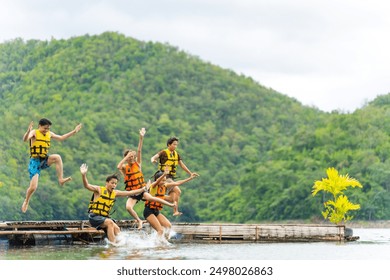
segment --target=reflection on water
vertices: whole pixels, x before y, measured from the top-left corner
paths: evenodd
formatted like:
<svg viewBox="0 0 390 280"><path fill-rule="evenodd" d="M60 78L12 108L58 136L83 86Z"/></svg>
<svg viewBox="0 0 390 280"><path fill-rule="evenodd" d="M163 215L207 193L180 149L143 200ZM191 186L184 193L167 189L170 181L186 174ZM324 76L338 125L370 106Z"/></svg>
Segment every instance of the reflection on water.
<svg viewBox="0 0 390 280"><path fill-rule="evenodd" d="M168 260L283 260L332 260L336 259L347 260L374 259L390 259L390 229L354 229L354 236L361 237L357 241L341 243L335 242L293 243L246 243L224 244L212 243L208 244L202 243L170 243L159 240L156 235L151 235L141 232L122 232L118 244L114 246L110 244L79 245L67 246L69 245L20 247L9 247L7 242L0 240L0 259L7 260L28 260L32 259L43 260L98 260L105 259L118 260L145 259Z"/></svg>

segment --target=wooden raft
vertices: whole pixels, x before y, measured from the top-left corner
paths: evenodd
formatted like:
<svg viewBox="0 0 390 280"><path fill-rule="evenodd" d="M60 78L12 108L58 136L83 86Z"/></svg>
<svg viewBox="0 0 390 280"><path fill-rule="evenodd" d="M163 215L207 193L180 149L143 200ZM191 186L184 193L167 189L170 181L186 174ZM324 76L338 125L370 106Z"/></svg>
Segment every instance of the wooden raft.
<svg viewBox="0 0 390 280"><path fill-rule="evenodd" d="M216 242L223 243L246 242L307 242L330 241L349 241L358 239L360 237L353 237L351 233L347 234L345 226L313 224L227 224L213 223L209 224L203 223L174 223L171 228L176 234L169 240L176 243L183 242ZM104 240L105 234L104 230L97 230L91 226L87 220L75 221L24 221L0 222L0 240L6 240L9 245L56 245L73 244L71 245L99 243ZM118 220L117 223L122 231L127 231L136 230L137 225L134 220ZM150 233L152 229L145 220L143 230Z"/></svg>
<svg viewBox="0 0 390 280"><path fill-rule="evenodd" d="M102 242L105 236L105 232L102 230L98 230L91 226L88 220L75 221L65 220L61 221L20 221L4 222L0 223L0 239L6 239L10 245L28 245L51 244L55 245L72 244L89 244ZM134 229L136 225L135 221L131 220L121 220L116 223L123 229Z"/></svg>
<svg viewBox="0 0 390 280"><path fill-rule="evenodd" d="M300 224L174 224L172 228L179 236L181 242L202 241L233 242L231 241L244 242L304 242L327 241L350 241L359 239L345 234L345 225L338 225Z"/></svg>

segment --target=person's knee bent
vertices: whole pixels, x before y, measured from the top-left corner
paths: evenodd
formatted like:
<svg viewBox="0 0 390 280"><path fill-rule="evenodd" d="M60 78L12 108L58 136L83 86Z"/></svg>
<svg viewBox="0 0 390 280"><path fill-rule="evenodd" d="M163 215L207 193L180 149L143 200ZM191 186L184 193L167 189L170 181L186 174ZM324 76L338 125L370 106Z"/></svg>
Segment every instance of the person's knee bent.
<svg viewBox="0 0 390 280"><path fill-rule="evenodd" d="M111 228L115 228L115 226L117 226L111 219L107 218L104 222L104 224L108 229Z"/></svg>
<svg viewBox="0 0 390 280"><path fill-rule="evenodd" d="M113 222L114 232L115 235L118 235L120 232L120 228L117 224Z"/></svg>
<svg viewBox="0 0 390 280"><path fill-rule="evenodd" d="M127 205L126 205L126 209L130 214L134 212L134 211L132 207L133 206Z"/></svg>
<svg viewBox="0 0 390 280"><path fill-rule="evenodd" d="M52 163L56 163L60 161L62 161L62 159L60 155L58 154L53 154L49 156L48 161L48 165L50 165Z"/></svg>
<svg viewBox="0 0 390 280"><path fill-rule="evenodd" d="M181 189L177 186L175 186L173 190L173 192L175 192L179 197L181 194Z"/></svg>

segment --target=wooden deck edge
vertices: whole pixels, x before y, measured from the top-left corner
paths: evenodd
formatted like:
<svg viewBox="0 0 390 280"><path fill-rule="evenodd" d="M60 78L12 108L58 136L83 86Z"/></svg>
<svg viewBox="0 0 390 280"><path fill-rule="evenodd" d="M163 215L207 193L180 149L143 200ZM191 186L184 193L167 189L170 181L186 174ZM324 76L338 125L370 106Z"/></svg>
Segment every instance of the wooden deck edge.
<svg viewBox="0 0 390 280"><path fill-rule="evenodd" d="M226 224L220 223L172 223L172 230L178 234L178 239L170 239L174 242L218 242L223 243L246 242L257 242L261 243L272 242L305 242L338 241L353 241L360 238L346 234L346 230L345 225L303 224L236 224L230 223ZM36 221L6 222L0 223L0 238L7 238L11 240L19 239L23 242L28 239L43 239L41 238L60 239L70 235L74 239L80 239L87 238L92 241L85 241L86 243L101 240L105 235L104 230L98 230L92 227L87 220L76 221ZM133 220L119 220L117 223L123 232L135 231L137 223ZM143 231L148 232L152 229L147 222L144 225Z"/></svg>

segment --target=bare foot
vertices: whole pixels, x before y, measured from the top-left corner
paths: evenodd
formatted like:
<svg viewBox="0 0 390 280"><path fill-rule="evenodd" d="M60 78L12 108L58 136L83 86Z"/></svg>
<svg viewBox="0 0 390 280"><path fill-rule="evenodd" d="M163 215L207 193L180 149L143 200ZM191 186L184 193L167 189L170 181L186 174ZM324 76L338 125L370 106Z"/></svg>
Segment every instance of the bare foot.
<svg viewBox="0 0 390 280"><path fill-rule="evenodd" d="M68 178L59 179L59 184L62 186L67 182L72 180L72 178L70 177L66 177Z"/></svg>
<svg viewBox="0 0 390 280"><path fill-rule="evenodd" d="M143 226L143 222L140 220L138 221L138 225L137 229L140 229L138 230L142 229Z"/></svg>
<svg viewBox="0 0 390 280"><path fill-rule="evenodd" d="M21 208L22 212L25 213L27 211L29 204L25 199L24 201Z"/></svg>
<svg viewBox="0 0 390 280"><path fill-rule="evenodd" d="M178 206L176 200L174 203L174 211L173 216L178 216L183 215L181 214L183 213L178 211Z"/></svg>

